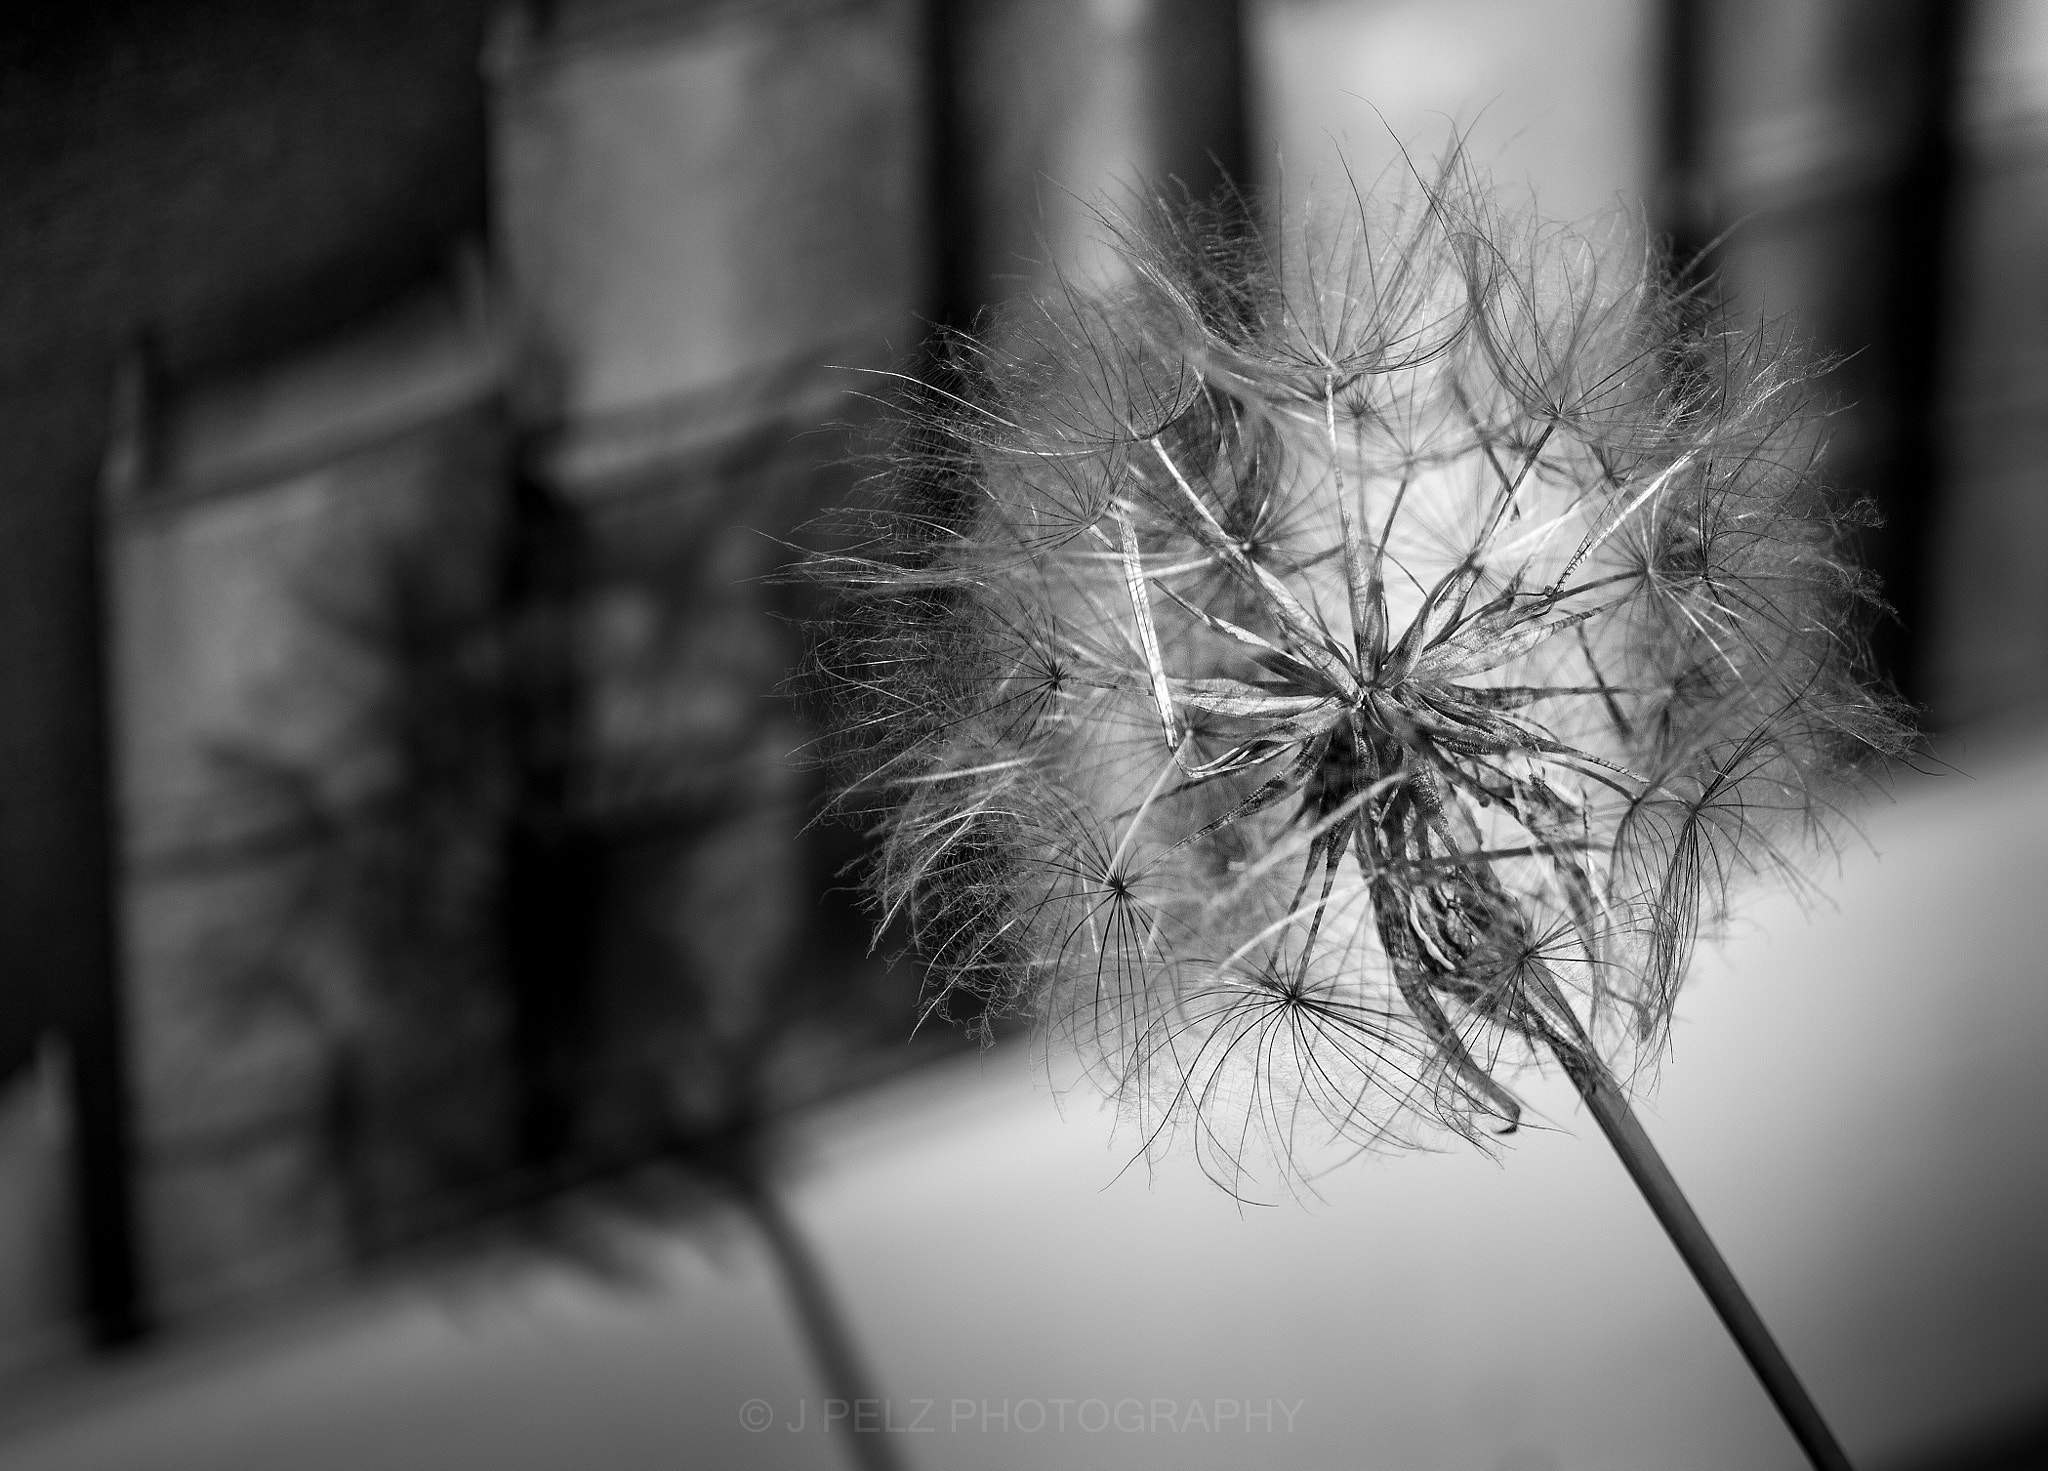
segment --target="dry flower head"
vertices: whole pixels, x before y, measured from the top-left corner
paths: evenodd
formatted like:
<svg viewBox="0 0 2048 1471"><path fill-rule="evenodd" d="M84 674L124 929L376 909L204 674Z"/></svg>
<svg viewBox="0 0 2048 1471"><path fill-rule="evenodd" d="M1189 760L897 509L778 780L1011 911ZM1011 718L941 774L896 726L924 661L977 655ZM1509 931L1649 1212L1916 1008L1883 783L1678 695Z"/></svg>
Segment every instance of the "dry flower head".
<svg viewBox="0 0 2048 1471"><path fill-rule="evenodd" d="M1231 208L1167 210L1118 231L1128 283L1035 303L952 345L946 371L912 387L872 505L839 529L842 549L813 563L842 593L810 676L832 705L848 806L872 817L878 846L867 881L883 925L902 925L931 964L930 1012L1030 1010L1083 1044L1153 1142L1184 1135L1213 1175L1236 1188L1264 1152L1299 1170L1320 1142L1352 1147L1513 1129L1515 1071L1543 1058L1599 1057L1629 1073L1662 1043L1696 935L1742 872L1779 864L1826 812L1839 777L1896 740L1892 711L1856 679L1858 576L1841 555L1842 512L1818 479L1812 395L1798 362L1767 334L1704 326L1636 229L1552 227L1510 208L1455 154L1430 177L1401 173L1268 233Z"/></svg>

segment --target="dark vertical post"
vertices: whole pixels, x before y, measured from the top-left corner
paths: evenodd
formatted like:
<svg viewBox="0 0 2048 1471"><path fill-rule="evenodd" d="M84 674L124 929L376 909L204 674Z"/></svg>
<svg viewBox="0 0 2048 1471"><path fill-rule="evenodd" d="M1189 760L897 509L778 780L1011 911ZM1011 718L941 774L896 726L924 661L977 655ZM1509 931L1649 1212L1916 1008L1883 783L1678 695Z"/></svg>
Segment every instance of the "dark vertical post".
<svg viewBox="0 0 2048 1471"><path fill-rule="evenodd" d="M1953 263L1959 153L1957 118L1972 0L1918 0L1901 35L1918 75L1912 127L1887 211L1892 245L1883 312L1888 332L1897 434L1875 490L1885 523L1873 539L1872 560L1897 617L1880 625L1874 638L1876 662L1910 701L1923 702L1927 692L1924 657L1930 564L1929 535L1934 530L1944 468L1941 425L1947 370L1944 354Z"/></svg>
<svg viewBox="0 0 2048 1471"><path fill-rule="evenodd" d="M1184 190L1199 200L1213 195L1226 178L1242 181L1248 154L1241 0L1143 0L1115 9L1068 0L932 0L931 45L940 170L935 198L952 256L949 308L955 320L1048 283L1056 272L1086 271L1097 206L1127 207L1134 191Z"/></svg>
<svg viewBox="0 0 2048 1471"><path fill-rule="evenodd" d="M1146 102L1156 137L1151 167L1161 179L1176 179L1198 198L1206 197L1227 182L1248 185L1248 103L1241 0L1177 0L1171 4L1153 5L1147 43L1150 56Z"/></svg>
<svg viewBox="0 0 2048 1471"><path fill-rule="evenodd" d="M124 1010L119 986L117 852L109 714L113 696L107 634L111 624L110 548L119 510L146 485L151 465L150 356L146 343L137 343L117 373L98 503L83 569L91 594L82 600L88 627L81 647L91 666L74 686L82 703L74 732L84 748L77 753L74 800L78 850L70 921L77 929L75 963L63 1012L69 1051L74 1118L73 1150L85 1304L94 1340L101 1347L120 1347L146 1331L135 1231L134 1163Z"/></svg>
<svg viewBox="0 0 2048 1471"><path fill-rule="evenodd" d="M573 634L574 607L583 567L580 518L559 496L522 471L514 471L501 613L507 633L507 732L516 784L505 858L500 932L512 1005L518 1116L516 1130L520 1163L540 1181L561 1164L573 1141L586 1033L584 1012L600 885L600 852L574 810L578 693Z"/></svg>
<svg viewBox="0 0 2048 1471"><path fill-rule="evenodd" d="M1654 61L1657 77L1654 131L1657 151L1652 203L1654 225L1667 237L1674 266L1693 279L1714 230L1715 206L1705 166L1709 42L1707 0L1664 0L1658 14Z"/></svg>
<svg viewBox="0 0 2048 1471"><path fill-rule="evenodd" d="M976 252L972 212L964 189L963 135L965 94L961 73L963 55L955 0L924 0L923 58L927 174L926 185L931 271L929 312L935 326L961 329L971 326L977 306L969 282L970 263Z"/></svg>

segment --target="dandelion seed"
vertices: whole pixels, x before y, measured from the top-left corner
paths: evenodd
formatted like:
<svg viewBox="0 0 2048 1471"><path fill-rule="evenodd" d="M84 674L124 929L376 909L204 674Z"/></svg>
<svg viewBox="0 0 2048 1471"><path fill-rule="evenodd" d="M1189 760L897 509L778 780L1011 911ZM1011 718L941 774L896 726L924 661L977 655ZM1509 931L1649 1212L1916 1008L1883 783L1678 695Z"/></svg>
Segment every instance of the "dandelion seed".
<svg viewBox="0 0 2048 1471"><path fill-rule="evenodd" d="M1133 284L1100 299L1068 294L953 344L950 384L913 389L908 428L875 507L817 568L844 588L843 618L814 671L838 700L854 805L876 820L875 904L906 921L933 964L933 1008L1030 1009L1089 1050L1153 1144L1184 1137L1218 1181L1242 1191L1262 1166L1304 1176L1324 1152L1414 1142L1444 1128L1483 1142L1517 1127L1516 1073L1549 1060L1564 1068L1622 1152L1647 1146L1614 1081L1661 1048L1693 941L1743 872L1780 865L1792 829L1821 830L1841 777L1899 742L1892 710L1855 679L1855 573L1837 553L1839 512L1817 482L1797 363L1761 336L1692 329L1640 241L1535 224L1506 211L1455 155L1430 181L1358 192L1355 209L1269 236L1196 211L1122 231Z"/></svg>

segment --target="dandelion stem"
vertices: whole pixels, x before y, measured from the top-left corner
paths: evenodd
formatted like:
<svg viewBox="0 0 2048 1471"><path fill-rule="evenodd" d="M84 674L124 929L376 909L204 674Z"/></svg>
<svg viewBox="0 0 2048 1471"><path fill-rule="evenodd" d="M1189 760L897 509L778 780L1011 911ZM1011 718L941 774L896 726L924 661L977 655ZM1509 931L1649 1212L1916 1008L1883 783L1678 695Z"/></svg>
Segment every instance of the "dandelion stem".
<svg viewBox="0 0 2048 1471"><path fill-rule="evenodd" d="M768 1245L828 1394L850 1406L882 1403L857 1345L837 1294L810 1245L780 1201L772 1185L755 1170L742 1170L736 1180L739 1200ZM858 1428L850 1415L844 1422L849 1447L861 1471L905 1471L904 1463L885 1434Z"/></svg>
<svg viewBox="0 0 2048 1471"><path fill-rule="evenodd" d="M1850 1461L1604 1064L1585 1051L1561 1040L1554 1044L1561 1063L1628 1172L1816 1471L1853 1471Z"/></svg>

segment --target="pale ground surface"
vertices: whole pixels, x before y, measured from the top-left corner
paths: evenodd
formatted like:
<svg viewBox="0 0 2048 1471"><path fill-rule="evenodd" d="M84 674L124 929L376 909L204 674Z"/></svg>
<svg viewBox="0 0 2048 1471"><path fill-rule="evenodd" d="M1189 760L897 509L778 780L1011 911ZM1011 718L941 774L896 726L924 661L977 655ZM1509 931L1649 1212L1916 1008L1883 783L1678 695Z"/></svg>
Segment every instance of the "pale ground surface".
<svg viewBox="0 0 2048 1471"><path fill-rule="evenodd" d="M1116 1175L1130 1148L1091 1101L1047 1097L1044 1069L1019 1050L909 1080L805 1128L793 1198L841 1283L892 1404L914 1467L1241 1469L1245 1471L1765 1471L1798 1466L1796 1454L1598 1137L1555 1085L1532 1093L1565 1131L1529 1134L1498 1164L1467 1151L1360 1163L1330 1179L1321 1202L1242 1210L1183 1164ZM1786 899L1756 901L1731 944L1699 965L1648 1123L1861 1465L1873 1467L2048 1404L2048 1270L2034 1225L2048 1196L2048 1095L2038 1084L2048 1029L2048 752L1984 744L1957 757L1975 775L1913 781L1866 821L1871 844L1818 876L1837 901L1808 920ZM538 1266L374 1290L161 1354L10 1407L0 1449L4 1471L467 1471L841 1465L816 1386L764 1262L742 1229L712 1220L647 1244L658 1286L635 1292ZM775 1427L753 1435L740 1422L746 1401L766 1401Z"/></svg>

